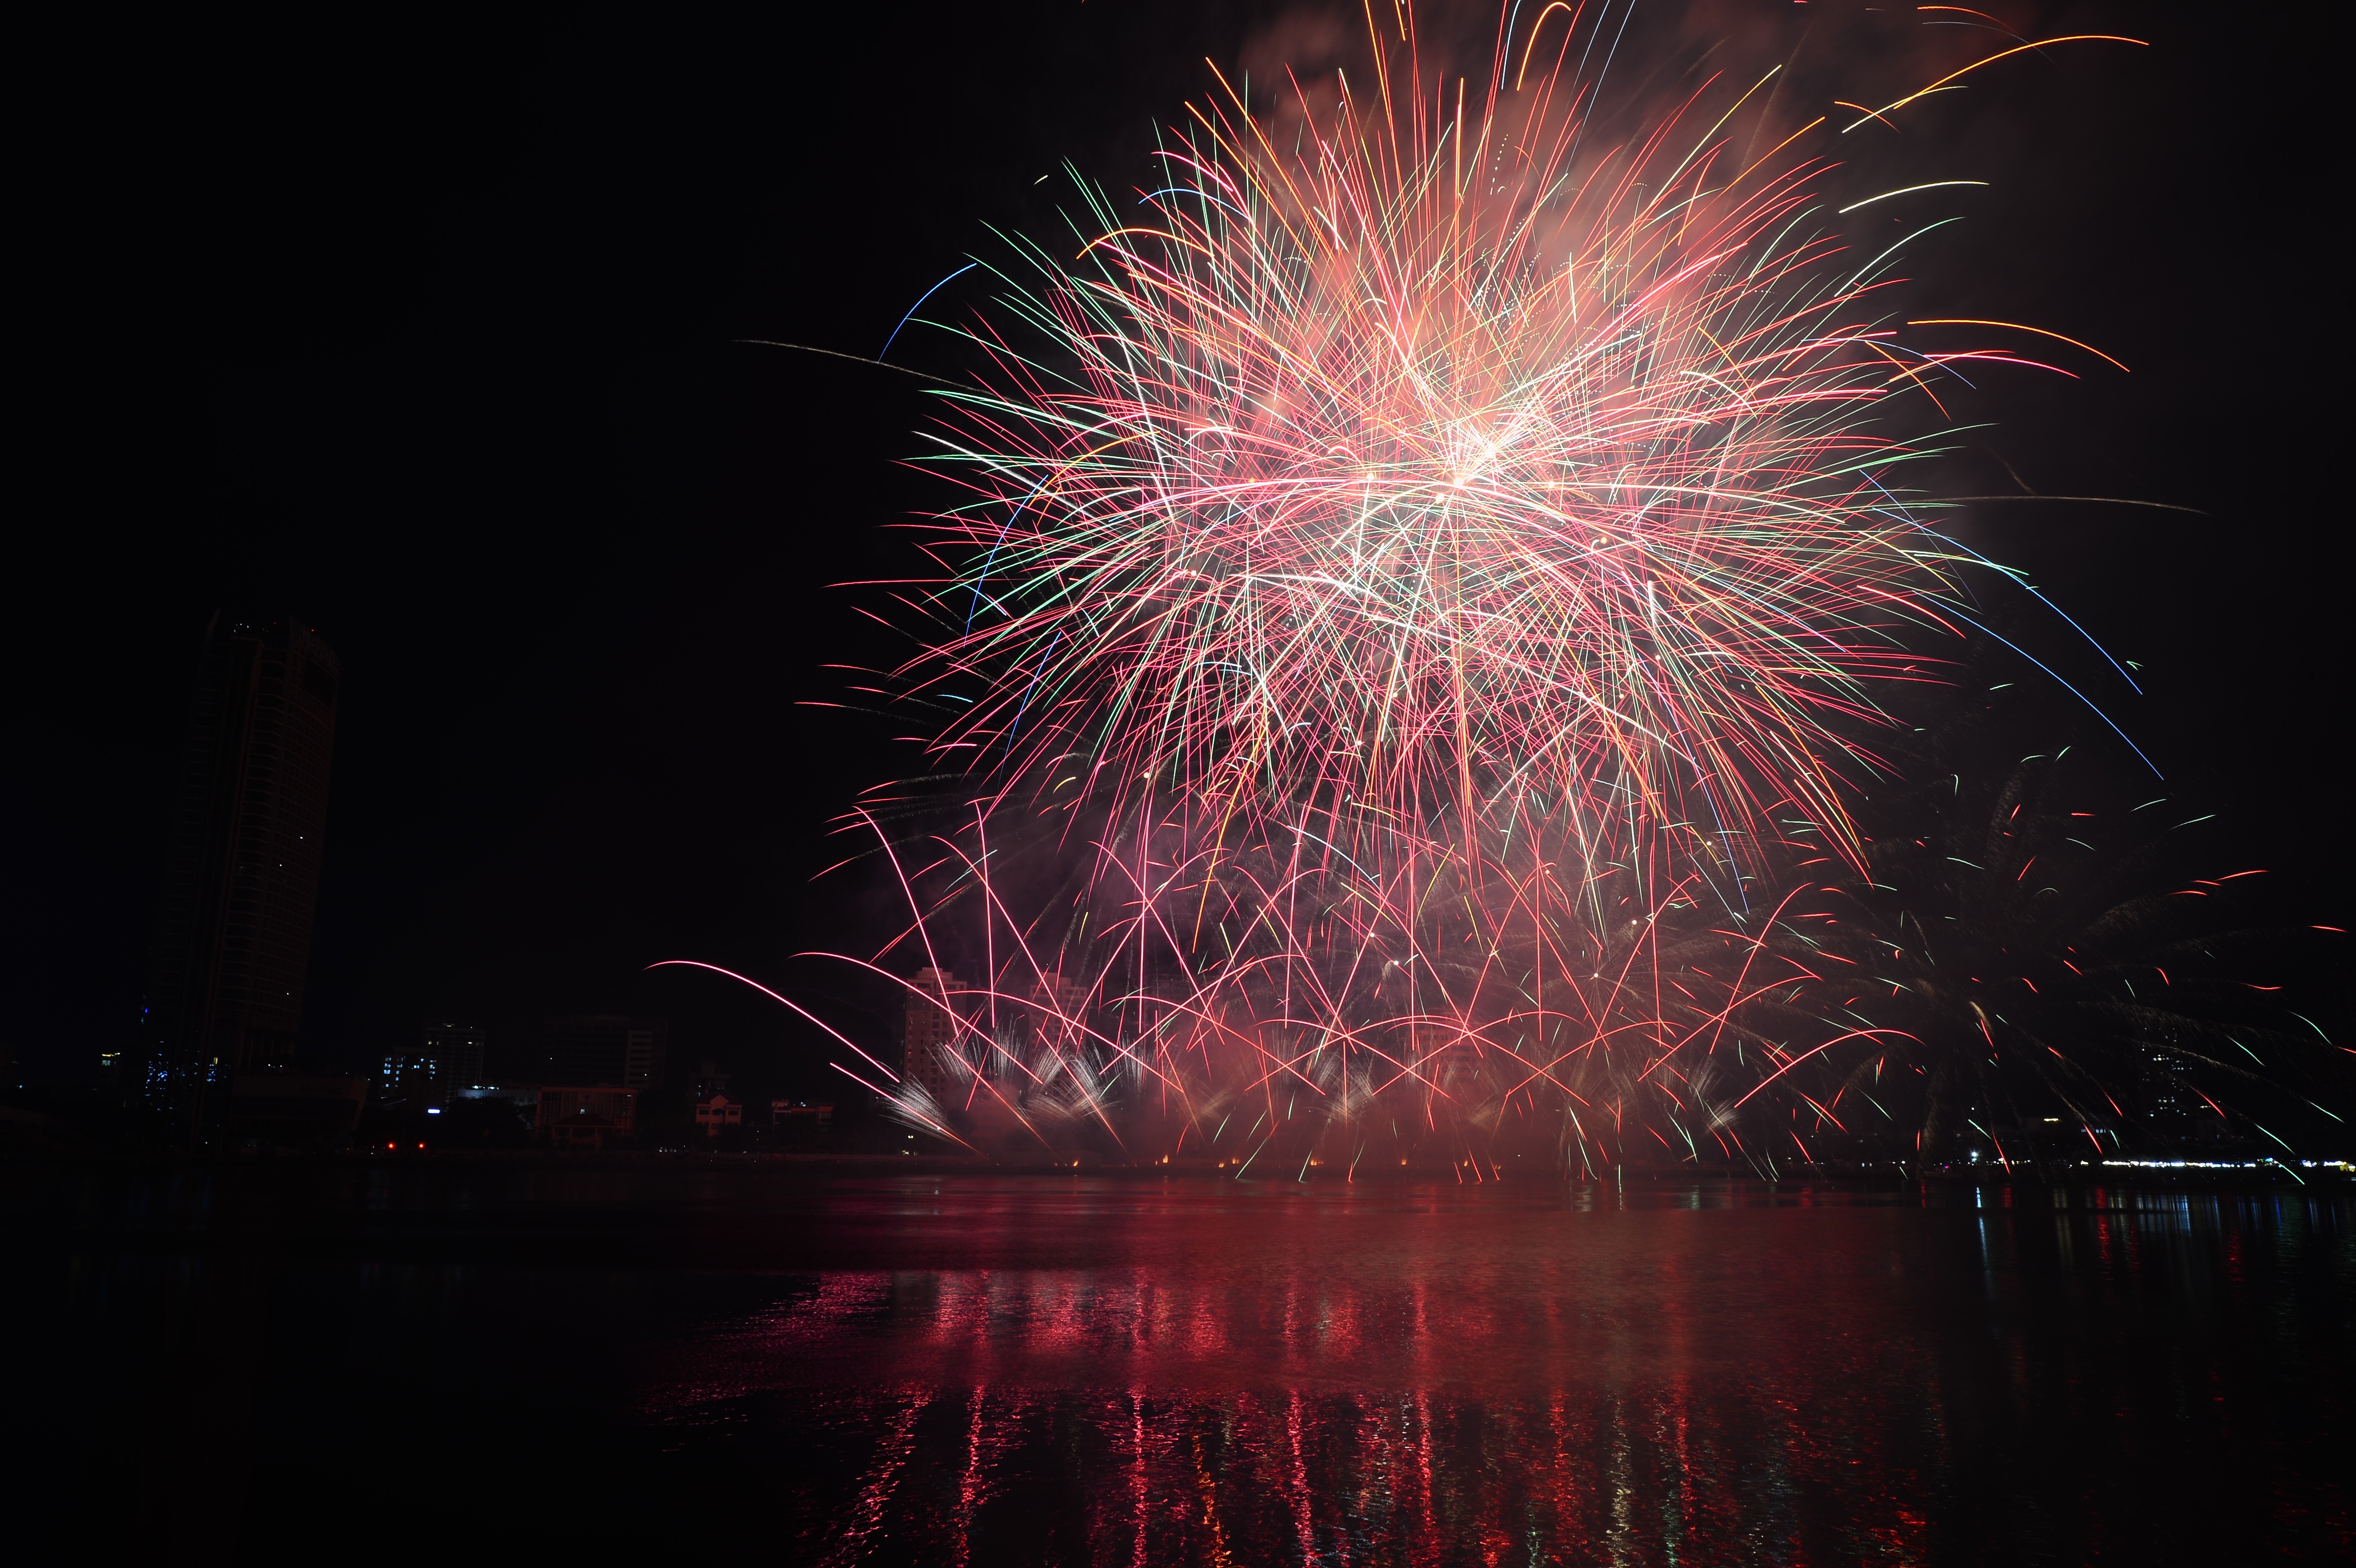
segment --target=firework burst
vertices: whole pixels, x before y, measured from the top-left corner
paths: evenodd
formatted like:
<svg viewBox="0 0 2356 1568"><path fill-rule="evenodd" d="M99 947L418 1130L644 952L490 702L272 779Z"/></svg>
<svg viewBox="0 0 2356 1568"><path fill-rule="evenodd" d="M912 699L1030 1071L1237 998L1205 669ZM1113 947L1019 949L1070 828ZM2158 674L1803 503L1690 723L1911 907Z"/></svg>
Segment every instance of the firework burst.
<svg viewBox="0 0 2356 1568"><path fill-rule="evenodd" d="M1003 320L976 329L993 363L988 389L963 394L942 458L979 496L945 519L937 545L958 576L932 609L956 621L932 652L948 691L984 678L941 744L987 765L1010 801L1178 817L1206 841L1318 825L1334 854L1384 863L1402 823L1425 830L1474 874L1507 844L1569 868L1592 917L1605 867L1694 869L1739 908L1730 847L1782 805L1850 848L1841 769L1865 764L1879 683L1914 677L1921 632L1946 632L1952 552L1893 501L1891 472L1920 453L1879 433L1890 399L1922 396L1939 357L1901 350L1872 298L1889 257L1844 271L1805 158L1741 154L1760 129L1713 80L1636 145L1577 158L1584 120L1552 74L1511 91L1499 61L1483 101L1397 93L1384 56L1372 111L1344 86L1322 120L1300 99L1295 147L1283 154L1238 93L1162 155L1163 182L1129 222L1098 197L1096 233L1067 266L1035 247ZM1018 350L1012 323L1044 333L1052 354Z"/></svg>
<svg viewBox="0 0 2356 1568"><path fill-rule="evenodd" d="M1869 869L1848 806L1894 685L1936 679L1931 646L1965 630L1964 553L1933 528L1901 475L1935 447L1944 368L2008 352L1912 347L1886 296L1899 248L1853 256L1824 197L1826 123L1778 124L1766 83L1711 77L1619 143L1601 134L1577 13L1551 5L1521 35L1505 19L1484 77L1435 75L1402 11L1397 38L1370 24L1367 73L1260 98L1228 83L1160 149L1154 184L1127 208L1091 189L1068 246L1010 241L991 304L960 331L984 368L951 392L934 461L969 497L926 526L945 577L909 600L936 630L903 683L948 711L936 752L984 797L958 831L887 845L917 918L901 941L926 958L910 1002L940 1038L913 1057L900 1108L931 1131L982 1122L1048 1147L1094 1128L1130 1157L1185 1150L1248 1167L1429 1157L1493 1173L1505 1128L1540 1130L1573 1165L1594 1168L1647 1136L1676 1157L1744 1154L1735 1110L1791 1059L1742 1025L1751 1005L1806 976L1759 934L1778 912L1771 879L1811 863Z"/></svg>

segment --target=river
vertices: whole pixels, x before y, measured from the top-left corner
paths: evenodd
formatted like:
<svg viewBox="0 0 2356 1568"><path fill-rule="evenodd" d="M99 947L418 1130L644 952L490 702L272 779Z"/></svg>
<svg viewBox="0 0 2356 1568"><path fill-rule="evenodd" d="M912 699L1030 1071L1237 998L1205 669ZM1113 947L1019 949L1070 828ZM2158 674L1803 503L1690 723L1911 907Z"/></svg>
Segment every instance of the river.
<svg viewBox="0 0 2356 1568"><path fill-rule="evenodd" d="M1630 1180L1626 1186L1316 1184L1085 1177L858 1176L718 1165L465 1165L423 1161L252 1168L23 1166L4 1172L11 1343L46 1348L19 1391L19 1429L55 1435L18 1480L131 1538L241 1559L338 1551L751 1552L761 1561L820 1563L2161 1563L2351 1555L2350 1398L2356 1359L2356 1217L2347 1192Z"/></svg>

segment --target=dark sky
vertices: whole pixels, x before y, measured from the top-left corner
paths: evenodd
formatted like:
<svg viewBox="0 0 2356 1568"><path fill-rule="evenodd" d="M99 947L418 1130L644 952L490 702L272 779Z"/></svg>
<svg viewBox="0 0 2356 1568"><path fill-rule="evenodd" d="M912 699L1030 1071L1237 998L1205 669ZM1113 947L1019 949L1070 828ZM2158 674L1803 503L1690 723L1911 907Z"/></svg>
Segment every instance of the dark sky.
<svg viewBox="0 0 2356 1568"><path fill-rule="evenodd" d="M45 479L16 507L21 691L5 798L10 1036L33 1076L79 1073L136 1018L161 814L198 635L216 603L285 610L318 627L346 663L334 795L305 1038L327 1060L365 1061L434 1014L477 1016L513 1037L552 1011L618 1006L672 1016L680 1057L716 1052L786 1087L824 1081L801 1036L707 980L637 973L651 958L699 956L825 992L787 954L846 942L882 917L871 899L807 884L840 851L824 828L857 789L913 766L888 722L797 704L839 695L841 664L893 651L834 582L905 567L888 522L941 493L905 468L925 400L889 373L731 342L768 337L872 355L907 306L998 225L1044 229L1062 158L1119 190L1135 187L1148 134L1267 27L1277 8L1161 0L951 6L320 9L105 24L52 40L27 246L38 256L23 465ZM2204 801L2326 921L2340 908L2340 495L2325 377L2345 342L2313 155L2325 29L2294 9L2086 5L1996 8L2025 31L2135 33L2155 46L2029 61L1946 120L1954 162L1996 185L1918 276L1941 314L2032 321L2102 346L2134 374L1994 384L1982 415L2002 421L1956 479L2000 485L1995 453L2039 492L2158 498L2206 515L2027 505L1981 514L1975 533L2149 673L2149 695L2113 709L2188 797ZM1706 25L1789 32L1794 6L1716 5ZM1901 61L1832 59L1817 70L1897 80ZM1644 5L1631 37L1676 27L1679 7ZM919 338L894 357L945 363Z"/></svg>

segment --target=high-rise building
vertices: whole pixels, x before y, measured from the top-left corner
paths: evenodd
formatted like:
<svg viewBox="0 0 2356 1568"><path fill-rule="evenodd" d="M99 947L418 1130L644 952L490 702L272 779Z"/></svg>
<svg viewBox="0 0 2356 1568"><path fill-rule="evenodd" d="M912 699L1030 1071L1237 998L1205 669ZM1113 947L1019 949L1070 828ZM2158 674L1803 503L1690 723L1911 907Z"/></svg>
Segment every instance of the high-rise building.
<svg viewBox="0 0 2356 1568"><path fill-rule="evenodd" d="M419 1052L402 1052L383 1057L373 1086L380 1103L390 1105L438 1106L444 1103L448 1087L441 1061L430 1055Z"/></svg>
<svg viewBox="0 0 2356 1568"><path fill-rule="evenodd" d="M442 1080L454 1088L487 1085L487 1033L473 1023L443 1021L425 1024L422 1035L422 1055L438 1064Z"/></svg>
<svg viewBox="0 0 2356 1568"><path fill-rule="evenodd" d="M444 1106L454 1091L483 1086L485 1043L483 1031L469 1023L434 1023L426 1025L417 1049L382 1057L374 1087L381 1104Z"/></svg>
<svg viewBox="0 0 2356 1568"><path fill-rule="evenodd" d="M316 634L285 620L215 616L203 640L185 751L171 806L148 1007L149 1094L180 1105L201 1104L200 1088L233 1072L285 1068L296 1057L327 804L340 663Z"/></svg>
<svg viewBox="0 0 2356 1568"><path fill-rule="evenodd" d="M667 1020L633 1019L619 1015L583 1015L552 1019L543 1031L536 1076L541 1083L573 1085L607 1085L650 1091L661 1088L668 1041Z"/></svg>
<svg viewBox="0 0 2356 1568"><path fill-rule="evenodd" d="M959 1027L954 1010L961 983L953 971L928 968L918 971L911 979L917 991L907 997L903 1031L903 1076L920 1085L937 1101L947 1102L952 1091L952 1057L958 1053Z"/></svg>
<svg viewBox="0 0 2356 1568"><path fill-rule="evenodd" d="M625 1034L623 1083L636 1090L659 1090L663 1084L668 1027L664 1020L631 1020Z"/></svg>

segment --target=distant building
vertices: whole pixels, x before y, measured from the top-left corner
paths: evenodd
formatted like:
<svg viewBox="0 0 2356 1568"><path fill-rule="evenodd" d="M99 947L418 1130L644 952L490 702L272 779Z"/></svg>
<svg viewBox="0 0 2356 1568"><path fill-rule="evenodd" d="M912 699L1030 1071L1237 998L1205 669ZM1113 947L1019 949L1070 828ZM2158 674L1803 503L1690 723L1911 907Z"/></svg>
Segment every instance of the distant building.
<svg viewBox="0 0 2356 1568"><path fill-rule="evenodd" d="M691 1097L699 1101L725 1093L731 1081L731 1074L722 1070L714 1059L707 1058L701 1061L691 1088Z"/></svg>
<svg viewBox="0 0 2356 1568"><path fill-rule="evenodd" d="M961 1029L955 1010L962 984L954 969L918 969L909 981L920 994L908 997L908 1012L900 1028L900 1074L922 1085L934 1099L946 1102L958 1088L951 1061L959 1059Z"/></svg>
<svg viewBox="0 0 2356 1568"><path fill-rule="evenodd" d="M536 1074L543 1083L606 1085L654 1092L662 1086L668 1040L667 1020L633 1019L618 1015L581 1015L552 1019L542 1032Z"/></svg>
<svg viewBox="0 0 2356 1568"><path fill-rule="evenodd" d="M587 1146L600 1148L608 1138L629 1136L636 1131L637 1090L607 1085L543 1086L539 1092L535 1133L562 1147Z"/></svg>
<svg viewBox="0 0 2356 1568"><path fill-rule="evenodd" d="M1031 999L1034 1005L1027 1023L1032 1040L1031 1055L1044 1047L1065 1052L1085 1051L1091 1042L1087 1031L1090 998L1084 988L1060 974L1042 976L1032 987Z"/></svg>
<svg viewBox="0 0 2356 1568"><path fill-rule="evenodd" d="M659 1090L663 1083L669 1025L663 1020L632 1020L624 1039L624 1083L643 1090Z"/></svg>
<svg viewBox="0 0 2356 1568"><path fill-rule="evenodd" d="M521 1111L530 1113L536 1121L541 1094L537 1086L476 1085L469 1087L455 1087L449 1092L448 1102L487 1102L509 1104Z"/></svg>
<svg viewBox="0 0 2356 1568"><path fill-rule="evenodd" d="M1041 1018L1051 1026L1060 1021L1077 1023L1085 1021L1087 1014L1087 994L1085 988L1062 975L1042 976L1032 988L1032 999L1041 1007Z"/></svg>
<svg viewBox="0 0 2356 1568"><path fill-rule="evenodd" d="M337 657L315 634L288 621L241 619L217 613L202 642L187 737L171 805L150 980L145 1080L151 1096L184 1108L199 1106L201 1087L240 1072L284 1071L295 1061L321 858L340 670Z"/></svg>
<svg viewBox="0 0 2356 1568"><path fill-rule="evenodd" d="M466 1022L430 1022L423 1027L421 1046L423 1055L439 1063L442 1081L453 1088L479 1086L487 1083L487 1034L478 1026Z"/></svg>
<svg viewBox="0 0 2356 1568"><path fill-rule="evenodd" d="M449 1085L444 1064L436 1055L420 1052L402 1052L382 1058L373 1086L381 1104L441 1106L446 1101Z"/></svg>
<svg viewBox="0 0 2356 1568"><path fill-rule="evenodd" d="M374 1087L380 1101L388 1104L444 1106L456 1089L478 1087L484 1083L485 1036L477 1026L460 1023L426 1024L418 1050L388 1055L380 1060Z"/></svg>
<svg viewBox="0 0 2356 1568"><path fill-rule="evenodd" d="M834 1110L833 1104L812 1104L784 1100L774 1100L769 1104L772 1128L781 1132L804 1133L823 1133L830 1131Z"/></svg>
<svg viewBox="0 0 2356 1568"><path fill-rule="evenodd" d="M2151 1149L2205 1147L2235 1141L2230 1125L2196 1087L2175 1030L2169 1029L2143 1044L2137 1109L2141 1112L2141 1140Z"/></svg>
<svg viewBox="0 0 2356 1568"><path fill-rule="evenodd" d="M743 1118L743 1105L729 1100L724 1094L716 1094L700 1100L695 1103L695 1120L699 1128L708 1136L717 1136L723 1130L741 1126Z"/></svg>

